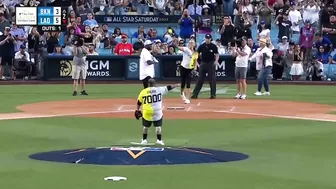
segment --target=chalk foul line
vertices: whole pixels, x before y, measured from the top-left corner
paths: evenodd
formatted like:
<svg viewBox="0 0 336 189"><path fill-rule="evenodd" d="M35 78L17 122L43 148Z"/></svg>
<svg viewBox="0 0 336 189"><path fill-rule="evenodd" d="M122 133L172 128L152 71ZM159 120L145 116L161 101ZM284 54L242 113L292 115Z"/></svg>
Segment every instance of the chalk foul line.
<svg viewBox="0 0 336 189"><path fill-rule="evenodd" d="M216 113L227 113L232 114L249 115L256 116L269 117L278 118L291 119L308 120L315 121L332 122L336 122L336 120L332 119L316 118L307 117L297 116L288 116L282 115L270 114L256 113L244 112L240 112L232 110L226 111L228 110L224 110L220 111L213 111Z"/></svg>
<svg viewBox="0 0 336 189"><path fill-rule="evenodd" d="M87 115L98 114L117 113L132 112L135 110L114 110L110 111L103 111L85 112L76 113L58 114L47 114L43 115L39 114L20 113L4 114L0 114L0 120L10 120L21 119L25 119L44 118L60 117L69 116L74 116ZM2 116L4 117L1 117Z"/></svg>

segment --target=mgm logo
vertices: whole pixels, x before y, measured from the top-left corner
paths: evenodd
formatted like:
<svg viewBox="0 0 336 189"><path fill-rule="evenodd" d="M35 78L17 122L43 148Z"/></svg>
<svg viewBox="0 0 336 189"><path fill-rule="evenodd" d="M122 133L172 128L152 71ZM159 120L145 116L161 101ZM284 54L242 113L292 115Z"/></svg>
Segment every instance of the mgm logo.
<svg viewBox="0 0 336 189"><path fill-rule="evenodd" d="M63 77L67 77L72 75L72 66L73 62L68 60L62 60L60 63L60 76Z"/></svg>

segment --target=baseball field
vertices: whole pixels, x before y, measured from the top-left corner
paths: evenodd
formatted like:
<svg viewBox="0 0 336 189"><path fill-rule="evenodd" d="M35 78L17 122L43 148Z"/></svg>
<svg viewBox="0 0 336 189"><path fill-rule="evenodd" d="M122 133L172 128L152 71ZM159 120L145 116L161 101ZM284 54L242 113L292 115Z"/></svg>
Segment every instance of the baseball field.
<svg viewBox="0 0 336 189"><path fill-rule="evenodd" d="M111 85L88 85L89 96L72 96L72 85L0 85L0 189L103 189L107 188L130 189L255 189L336 189L336 114L335 86L274 85L271 90L272 96L252 96L256 86L251 86L247 100L236 100L231 98L235 95L235 85L219 86L217 99L210 100L208 91L203 91L199 98L194 100L188 105L183 104L178 92L173 91L163 98L164 107L163 138L166 146L138 146L130 142L140 142L142 135L141 121L134 118L137 96L141 89L141 85ZM105 181L104 178L113 176L127 177L126 181ZM151 127L148 140L153 143L156 141L155 130ZM169 107L183 107L183 110L165 110Z"/></svg>

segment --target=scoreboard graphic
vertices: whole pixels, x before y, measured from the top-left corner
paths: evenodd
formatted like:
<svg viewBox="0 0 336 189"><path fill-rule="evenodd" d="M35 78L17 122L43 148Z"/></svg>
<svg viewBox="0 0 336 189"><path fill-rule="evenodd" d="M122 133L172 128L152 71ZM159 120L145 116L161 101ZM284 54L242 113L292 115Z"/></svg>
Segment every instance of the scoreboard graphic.
<svg viewBox="0 0 336 189"><path fill-rule="evenodd" d="M39 30L42 31L64 31L66 28L68 20L67 19L68 12L66 7L17 7L16 12L16 24L26 26L31 25L29 26L37 25ZM28 17L27 15L29 15L29 19Z"/></svg>

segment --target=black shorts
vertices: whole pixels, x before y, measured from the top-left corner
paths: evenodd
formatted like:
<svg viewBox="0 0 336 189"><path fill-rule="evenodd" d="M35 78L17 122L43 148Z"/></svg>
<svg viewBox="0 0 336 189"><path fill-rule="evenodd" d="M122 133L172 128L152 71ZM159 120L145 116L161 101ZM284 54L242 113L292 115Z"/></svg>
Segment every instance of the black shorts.
<svg viewBox="0 0 336 189"><path fill-rule="evenodd" d="M11 66L13 65L13 57L9 56L3 56L1 59L1 64L2 66L6 65Z"/></svg>
<svg viewBox="0 0 336 189"><path fill-rule="evenodd" d="M150 75L149 77L148 75L147 77L142 80L141 80L145 89L146 88L148 87L148 83L149 79L151 79Z"/></svg>
<svg viewBox="0 0 336 189"><path fill-rule="evenodd" d="M162 122L163 119L161 118L160 120L156 121L148 121L143 118L142 119L142 123L144 127L151 127L153 123L154 128L155 127L161 127L162 125L163 120Z"/></svg>

